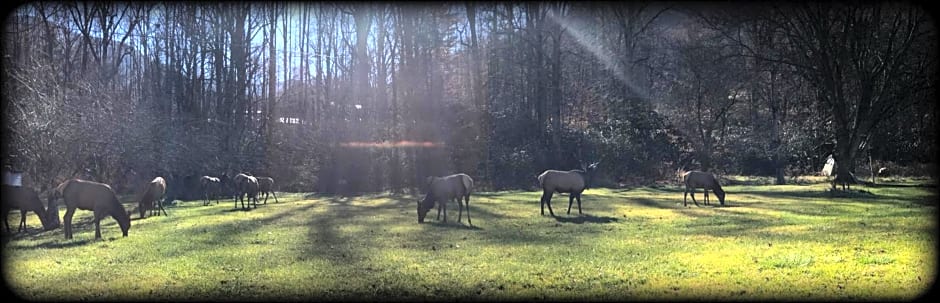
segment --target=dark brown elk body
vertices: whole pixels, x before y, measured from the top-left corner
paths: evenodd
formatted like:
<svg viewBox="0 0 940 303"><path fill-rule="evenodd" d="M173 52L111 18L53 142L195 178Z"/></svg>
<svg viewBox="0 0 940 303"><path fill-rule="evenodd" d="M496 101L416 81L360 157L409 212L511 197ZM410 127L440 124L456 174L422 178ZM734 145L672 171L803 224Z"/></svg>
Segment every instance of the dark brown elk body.
<svg viewBox="0 0 940 303"><path fill-rule="evenodd" d="M158 216L161 210L166 215L168 215L162 205L161 201L165 194L166 190L166 182L164 178L160 177L157 177L147 184L139 203L140 218L144 218L146 210L151 210L151 215L154 215L154 211Z"/></svg>
<svg viewBox="0 0 940 303"><path fill-rule="evenodd" d="M458 221L461 222L464 204L466 205L468 218L468 223L472 225L469 208L469 200L473 185L473 181L471 177L465 174L460 173L443 177L432 177L428 178L428 191L424 199L418 202L417 209L419 223L423 223L427 213L430 209L434 207L435 202L439 205L438 212L438 220L440 220L440 214L443 209L444 217L443 223L447 221L446 205L449 200L456 200L459 208Z"/></svg>
<svg viewBox="0 0 940 303"><path fill-rule="evenodd" d="M221 182L219 178L208 176L202 176L200 179L200 185L202 190L204 194L204 206L209 205L210 203L210 194L216 198L216 202L218 205L218 199L217 195L221 187Z"/></svg>
<svg viewBox="0 0 940 303"><path fill-rule="evenodd" d="M257 177L259 188L259 192L264 194L265 198L263 204L266 204L266 200L268 199L269 194L274 196L276 204L278 202L276 195L274 192L274 182L273 178L269 177Z"/></svg>
<svg viewBox="0 0 940 303"><path fill-rule="evenodd" d="M252 199L255 199L253 204L255 208L257 207L257 194L259 190L259 186L257 178L246 174L241 173L232 178L233 185L236 192L236 202L235 206L237 209L239 198L243 209L247 208L244 200L247 195L249 205L252 205Z"/></svg>
<svg viewBox="0 0 940 303"><path fill-rule="evenodd" d="M708 204L708 190L712 190L719 199L721 205L724 205L725 193L717 180L713 174L699 171L689 171L680 173L685 188L684 195L684 206L687 206L687 195L691 194L693 202L698 206L698 204L694 197L694 192L695 188L702 188L705 192L705 203Z"/></svg>
<svg viewBox="0 0 940 303"><path fill-rule="evenodd" d="M50 195L48 204L50 208L55 207L58 198L62 198L66 206L66 212L63 219L65 226L65 235L66 239L72 239L71 221L76 209L87 210L94 211L95 235L96 240L101 238L100 229L100 220L110 215L116 220L122 231L124 237L128 236L128 231L130 227L130 217L122 205L109 185L101 183L77 179L72 179L64 182L57 186L52 195Z"/></svg>
<svg viewBox="0 0 940 303"><path fill-rule="evenodd" d="M17 231L26 230L26 219L28 211L33 211L39 218L44 230L49 230L55 228L57 224L53 224L53 220L49 220L47 210L41 201L37 192L31 188L6 185L2 185L2 212L4 223L8 232L11 230L7 220L9 212L13 209L19 209L21 217Z"/></svg>
<svg viewBox="0 0 940 303"><path fill-rule="evenodd" d="M561 171L557 170L547 170L538 176L539 185L544 190L540 202L541 210L541 214L544 215L544 208L547 203L550 215L554 215L550 202L554 192L563 193L569 193L569 201L568 214L570 214L571 207L575 199L577 200L579 214L582 214L581 205L581 196L584 190L588 188L594 171L599 163L593 163L584 170Z"/></svg>

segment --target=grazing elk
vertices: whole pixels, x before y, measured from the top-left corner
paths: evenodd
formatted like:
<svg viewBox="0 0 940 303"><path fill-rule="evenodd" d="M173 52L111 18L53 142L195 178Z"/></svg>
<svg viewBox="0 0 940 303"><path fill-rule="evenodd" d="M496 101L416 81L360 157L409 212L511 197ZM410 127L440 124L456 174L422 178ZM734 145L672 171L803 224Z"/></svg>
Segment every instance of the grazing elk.
<svg viewBox="0 0 940 303"><path fill-rule="evenodd" d="M578 200L578 208L579 214L582 214L581 205L581 198L582 192L590 186L591 180L599 162L595 162L581 169L567 171L549 170L545 171L537 177L540 187L544 190L540 201L541 209L541 214L544 215L544 208L547 203L551 216L555 216L550 203L554 192L565 193L569 193L569 202L568 213L569 215L574 198Z"/></svg>
<svg viewBox="0 0 940 303"><path fill-rule="evenodd" d="M37 215L44 230L49 230L58 226L50 219L46 208L41 201L38 194L34 189L26 187L8 185L4 184L2 188L2 211L1 211L8 234L11 230L7 221L9 212L13 209L19 209L21 216L17 232L27 229L26 222L27 212L32 211Z"/></svg>
<svg viewBox="0 0 940 303"><path fill-rule="evenodd" d="M255 199L253 204L256 209L257 205L257 194L259 190L259 186L257 178L243 173L240 173L232 178L233 185L236 195L235 207L237 208L239 199L241 200L242 209L247 209L244 199L245 199L246 195L249 201L249 206L252 205L252 199Z"/></svg>
<svg viewBox="0 0 940 303"><path fill-rule="evenodd" d="M469 200L473 185L473 181L471 177L462 173L441 177L428 177L428 191L424 199L418 202L417 206L418 222L423 223L427 213L437 202L438 206L438 220L443 209L444 217L443 222L447 222L446 205L449 200L456 200L459 208L458 218L458 222L461 221L464 204L466 204L468 219L468 223L472 226L469 207Z"/></svg>
<svg viewBox="0 0 940 303"><path fill-rule="evenodd" d="M725 193L722 188L717 179L713 174L699 171L684 171L681 169L677 169L677 174L685 188L684 191L684 196L683 205L687 207L687 195L691 194L692 199L696 206L699 206L694 196L695 188L702 188L705 196L705 204L708 205L708 190L713 190L719 200L721 205L724 205Z"/></svg>
<svg viewBox="0 0 940 303"><path fill-rule="evenodd" d="M218 203L218 195L221 188L221 181L219 178L208 176L202 176L200 179L200 185L202 190L204 194L204 206L210 205L210 195L215 198L217 205Z"/></svg>
<svg viewBox="0 0 940 303"><path fill-rule="evenodd" d="M269 177L257 177L258 184L259 188L259 192L264 194L265 198L263 204L266 204L266 200L268 199L269 193L275 197L275 201L277 204L277 198L274 192L274 182L273 178Z"/></svg>
<svg viewBox="0 0 940 303"><path fill-rule="evenodd" d="M57 207L57 201L60 197L64 200L66 207L66 212L63 219L65 226L65 239L73 239L71 224L72 218L76 209L89 210L94 211L95 239L101 239L100 226L100 220L108 216L114 217L121 229L123 236L127 237L130 226L130 217L109 185L101 183L77 179L70 179L58 185L49 197L48 204L50 208Z"/></svg>
<svg viewBox="0 0 940 303"><path fill-rule="evenodd" d="M159 216L161 211L168 216L161 202L166 192L166 182L164 178L158 176L147 184L139 202L139 206L140 218L144 218L146 210L151 210L151 216L155 214Z"/></svg>

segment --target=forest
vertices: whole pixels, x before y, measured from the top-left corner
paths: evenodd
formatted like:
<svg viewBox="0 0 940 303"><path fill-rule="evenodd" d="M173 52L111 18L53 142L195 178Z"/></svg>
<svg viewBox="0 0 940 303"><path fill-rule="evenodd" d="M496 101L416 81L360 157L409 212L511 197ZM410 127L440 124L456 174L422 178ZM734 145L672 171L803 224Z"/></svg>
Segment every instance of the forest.
<svg viewBox="0 0 940 303"><path fill-rule="evenodd" d="M415 192L426 177L466 172L482 190L531 189L537 185L536 175L547 169L569 170L599 161L597 186L614 187L672 182L677 169L698 169L722 175L773 176L776 184L789 184L797 176L818 174L829 154L839 163L833 177L842 182L868 178L883 166L894 175L936 176L936 24L926 8L907 2L798 2L794 3L680 2L424 2L420 3L270 2L37 2L14 7L4 16L2 72L4 166L23 172L24 183L44 192L67 178L78 177L110 184L119 192L132 192L157 175L168 179L168 194L183 198L194 176L246 172L278 179L278 191L347 194L389 191Z"/></svg>

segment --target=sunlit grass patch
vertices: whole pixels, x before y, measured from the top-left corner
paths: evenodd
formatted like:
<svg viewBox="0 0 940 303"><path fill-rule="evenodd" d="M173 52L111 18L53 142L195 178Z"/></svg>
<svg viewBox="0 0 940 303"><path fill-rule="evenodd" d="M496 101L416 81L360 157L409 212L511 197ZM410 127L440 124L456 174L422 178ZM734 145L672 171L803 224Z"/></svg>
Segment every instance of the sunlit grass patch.
<svg viewBox="0 0 940 303"><path fill-rule="evenodd" d="M771 268L795 268L808 267L814 264L814 257L810 255L797 253L788 253L784 254L774 255L765 259L761 264L764 269Z"/></svg>

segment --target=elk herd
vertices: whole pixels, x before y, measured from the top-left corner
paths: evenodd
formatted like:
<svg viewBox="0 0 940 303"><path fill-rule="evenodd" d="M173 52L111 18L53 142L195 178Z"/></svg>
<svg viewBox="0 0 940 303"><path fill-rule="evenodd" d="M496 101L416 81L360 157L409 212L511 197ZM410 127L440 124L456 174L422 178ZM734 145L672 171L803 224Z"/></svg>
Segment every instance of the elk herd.
<svg viewBox="0 0 940 303"><path fill-rule="evenodd" d="M131 223L131 211L127 211L110 185L76 178L64 181L49 191L46 205L42 202L37 191L28 187L2 184L2 213L7 233L12 232L8 222L9 211L16 209L20 210L21 217L17 232L26 230L26 219L28 211L34 212L40 220L43 230L50 230L59 227L58 213L59 200L63 201L66 211L63 217L65 239L72 239L72 219L76 210L92 211L96 239L101 239L100 220L111 216L118 224L124 237L128 236ZM203 205L210 205L209 199L214 196L218 205L218 197L231 194L237 204L241 198L243 210L247 208L244 202L245 198L256 201L253 207L257 207L258 194L265 194L264 205L270 193L277 199L274 193L274 179L269 177L255 177L245 173L241 173L230 179L224 173L221 177L203 176L198 180L205 199ZM143 186L137 200L137 209L140 219L146 218L148 209L151 216L168 215L162 201L166 198L167 182L163 177L158 176Z"/></svg>
<svg viewBox="0 0 940 303"><path fill-rule="evenodd" d="M72 239L72 218L76 210L92 210L96 239L101 239L100 220L111 216L118 224L125 238L131 226L130 211L125 210L114 190L107 184L78 179L70 179L59 184L49 191L46 206L42 202L37 191L27 187L2 184L2 213L7 232L12 232L7 221L10 210L19 209L21 214L17 233L26 229L26 214L31 211L37 215L44 230L56 229L59 224L58 211L60 198L64 203L66 210L63 220L66 239ZM209 206L214 197L217 205L219 196L233 197L236 209L257 208L259 195L264 194L264 205L270 194L278 203L273 178L253 176L247 173L239 173L232 178L223 173L220 177L202 176L198 181L202 194L203 206ZM424 187L426 192L424 198L417 201L417 217L419 223L423 223L428 212L436 206L438 210L437 219L447 222L447 203L455 201L458 207L458 222L461 222L465 207L468 224L472 225L470 213L470 197L475 181L467 174L460 173L441 177L432 176L425 179ZM567 213L571 213L573 202L577 199L578 213L582 214L582 193L591 186L598 162L580 168L566 171L556 170L547 170L535 177L542 192L540 203L542 216L546 205L551 216L555 216L551 204L553 193L567 193L569 201ZM700 206L694 196L696 189L703 189L705 198L704 203L708 205L709 189L717 196L720 204L724 206L725 194L714 174L700 171L685 171L680 169L675 172L677 180L684 191L683 206L687 207L687 198L690 193L694 204ZM143 185L137 204L137 210L142 220L149 209L151 216L168 215L162 204L167 192L167 181L159 176Z"/></svg>

